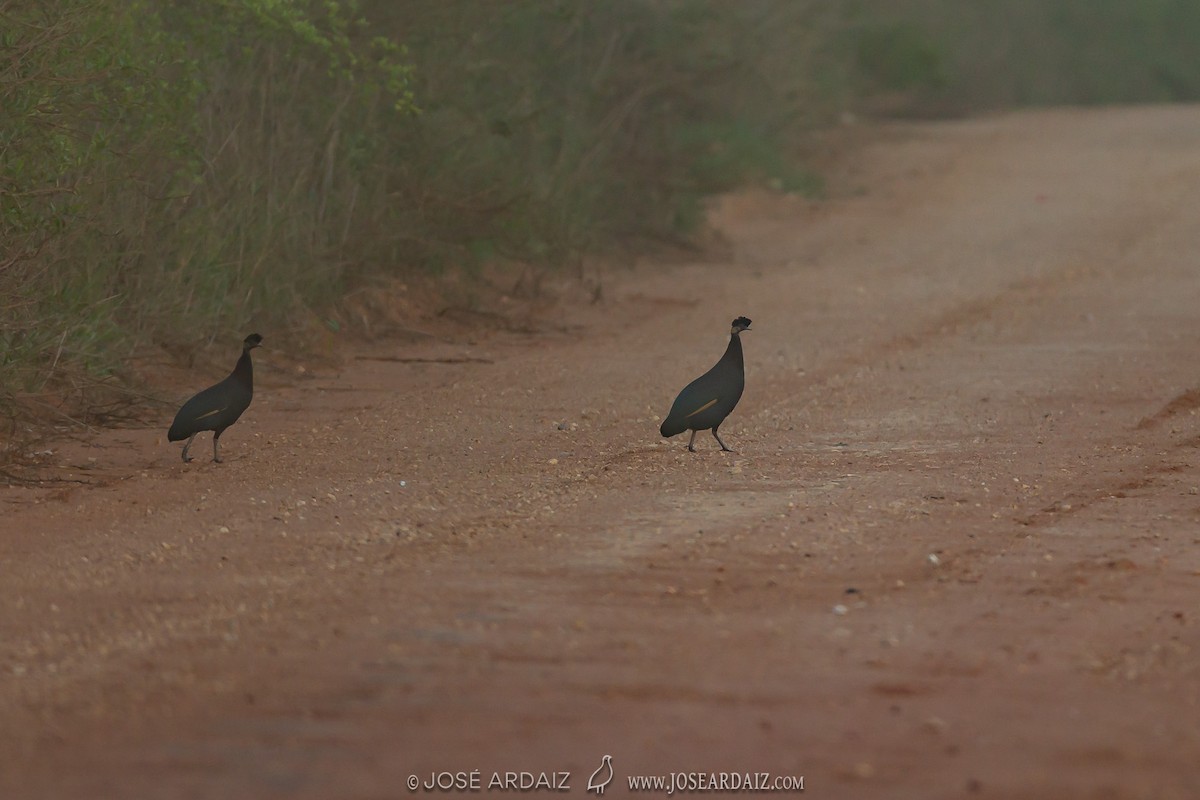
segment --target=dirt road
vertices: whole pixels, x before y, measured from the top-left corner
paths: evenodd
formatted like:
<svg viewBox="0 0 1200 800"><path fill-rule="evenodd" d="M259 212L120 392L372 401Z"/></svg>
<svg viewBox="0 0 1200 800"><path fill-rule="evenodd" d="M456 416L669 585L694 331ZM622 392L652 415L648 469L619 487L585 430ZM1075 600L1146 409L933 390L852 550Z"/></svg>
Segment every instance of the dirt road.
<svg viewBox="0 0 1200 800"><path fill-rule="evenodd" d="M730 260L609 275L602 303L561 305L524 328L386 342L335 369L283 380L280 337L267 332L255 405L222 440L227 463L182 465L159 428L109 432L54 453L69 473L101 485L0 491L0 797L388 798L409 796L408 776L447 771L569 772L572 795L610 753L619 795L630 776L723 771L804 777L805 795L826 798L1197 798L1200 787L1200 107L1030 113L986 120L896 127L853 159L840 183L864 190L820 205L754 195L727 200L714 215L734 246ZM721 434L738 453L724 455L705 434L695 455L656 430L676 391L720 356L731 319L743 313L755 321L745 343L749 387Z"/></svg>

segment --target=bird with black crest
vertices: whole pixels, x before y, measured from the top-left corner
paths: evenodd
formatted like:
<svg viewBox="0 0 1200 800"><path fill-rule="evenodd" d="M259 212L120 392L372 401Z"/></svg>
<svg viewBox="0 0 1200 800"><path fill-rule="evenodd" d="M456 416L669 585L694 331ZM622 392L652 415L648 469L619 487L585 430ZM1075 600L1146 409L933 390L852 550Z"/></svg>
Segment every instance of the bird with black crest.
<svg viewBox="0 0 1200 800"><path fill-rule="evenodd" d="M742 395L745 384L744 363L740 332L750 329L751 319L740 315L732 322L730 339L725 352L717 363L708 371L690 383L679 393L660 429L661 436L668 438L691 429L688 450L695 452L694 441L697 431L710 430L723 451L732 452L718 434L719 427L736 406Z"/></svg>
<svg viewBox="0 0 1200 800"><path fill-rule="evenodd" d="M249 406L253 397L253 369L250 351L262 345L263 337L255 332L244 338L242 353L234 369L228 377L218 383L203 390L188 400L179 410L168 432L168 440L172 442L187 439L182 452L183 462L190 462L189 449L198 433L205 431L213 431L213 460L219 464L222 460L219 454L219 439L224 431L236 422Z"/></svg>

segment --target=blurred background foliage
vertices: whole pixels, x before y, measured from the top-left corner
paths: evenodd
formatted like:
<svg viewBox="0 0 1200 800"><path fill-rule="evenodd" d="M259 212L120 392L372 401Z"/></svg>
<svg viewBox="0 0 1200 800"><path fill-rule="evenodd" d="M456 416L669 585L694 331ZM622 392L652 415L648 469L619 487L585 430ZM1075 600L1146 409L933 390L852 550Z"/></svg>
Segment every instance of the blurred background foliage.
<svg viewBox="0 0 1200 800"><path fill-rule="evenodd" d="M281 329L309 311L327 309L350 289L377 277L467 269L498 259L555 268L587 252L639 250L654 241L686 238L703 223L702 198L749 182L819 196L820 168L794 158L806 136L852 113L936 117L1023 105L1183 101L1200 98L1200 4L1190 0L568 0L157 0L0 0L0 407L11 411L48 393L84 400L95 384L126 381L121 363L148 343L186 350L218 339L226 347L253 324Z"/></svg>

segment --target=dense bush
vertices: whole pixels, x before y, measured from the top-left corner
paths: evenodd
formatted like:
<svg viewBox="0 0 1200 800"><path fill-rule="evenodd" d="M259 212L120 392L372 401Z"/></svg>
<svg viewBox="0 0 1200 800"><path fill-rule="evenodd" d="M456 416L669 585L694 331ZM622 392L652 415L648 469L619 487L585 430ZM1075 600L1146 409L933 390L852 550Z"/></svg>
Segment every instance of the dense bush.
<svg viewBox="0 0 1200 800"><path fill-rule="evenodd" d="M671 234L693 216L688 208L699 194L729 187L749 174L803 185L806 178L779 157L779 136L803 120L815 120L813 82L817 61L805 36L777 43L785 51L787 71L769 75L758 51L773 23L799 30L820 4L656 2L637 0L585 3L568 0L498 4L482 0L411 0L402 4L381 2L374 16L388 30L401 31L416 64L415 81L422 113L395 141L389 164L396 166L395 192L384 206L407 234L394 255L400 264L458 262L483 254L558 261L569 253L631 236Z"/></svg>
<svg viewBox="0 0 1200 800"><path fill-rule="evenodd" d="M0 106L6 116L0 158L0 237L6 244L0 275L7 308L0 329L0 385L9 396L35 392L69 376L104 374L139 342L194 342L241 329L252 319L279 321L301 308L324 305L354 282L378 273L469 265L492 257L559 264L569 255L620 240L674 235L698 221L697 198L751 175L797 189L813 185L812 178L780 157L779 136L826 113L814 32L762 49L773 26L820 29L821 3L755 1L738 4L620 0L603 3L544 0L504 3L481 0L342 3L238 0L211 3L68 0L47 5L0 0L0 24L6 56L0 63Z"/></svg>
<svg viewBox="0 0 1200 800"><path fill-rule="evenodd" d="M881 76L883 81L913 89L908 109L914 112L966 111L1028 105L1200 101L1200 5L1192 0L892 0L857 5L854 26L865 33L859 52L860 75Z"/></svg>
<svg viewBox="0 0 1200 800"><path fill-rule="evenodd" d="M329 2L306 8L275 0L233 0L203 4L112 0L60 0L52 4L0 0L0 239L5 245L0 257L0 403L12 409L14 397L38 402L38 394L85 393L142 340L194 342L264 312L280 315L338 288L358 181L369 169L370 145L356 136L368 118L406 119L413 111L403 48L369 31L354 11Z"/></svg>

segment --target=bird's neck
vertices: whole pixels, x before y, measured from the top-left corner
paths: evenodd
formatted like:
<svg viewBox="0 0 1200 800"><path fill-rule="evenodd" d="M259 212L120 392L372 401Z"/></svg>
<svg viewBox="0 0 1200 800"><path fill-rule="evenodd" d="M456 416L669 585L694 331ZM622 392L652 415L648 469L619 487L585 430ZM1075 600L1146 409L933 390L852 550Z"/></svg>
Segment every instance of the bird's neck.
<svg viewBox="0 0 1200 800"><path fill-rule="evenodd" d="M247 387L252 389L253 381L253 370L251 357L249 349L244 349L242 354L238 361L232 374L242 383Z"/></svg>
<svg viewBox="0 0 1200 800"><path fill-rule="evenodd" d="M744 368L743 351L739 335L736 331L731 334L730 340L722 360L733 363L740 368Z"/></svg>

